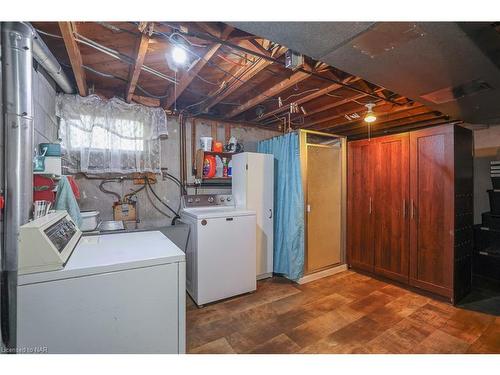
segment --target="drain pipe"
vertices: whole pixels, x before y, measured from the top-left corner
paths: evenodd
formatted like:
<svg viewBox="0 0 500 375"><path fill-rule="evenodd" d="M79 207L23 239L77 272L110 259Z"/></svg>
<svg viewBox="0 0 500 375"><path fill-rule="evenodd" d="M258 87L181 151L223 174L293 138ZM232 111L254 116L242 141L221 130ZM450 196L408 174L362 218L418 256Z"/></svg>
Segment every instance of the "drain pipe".
<svg viewBox="0 0 500 375"><path fill-rule="evenodd" d="M2 271L3 275L2 290L2 318L3 339L8 350L14 351L16 347L16 337L18 246L19 227L28 222L32 206L33 188L32 176L33 136L32 72L33 64L33 28L28 23L20 22L4 22L2 26L2 62L4 127L4 166L5 204L3 227L4 239L2 249Z"/></svg>

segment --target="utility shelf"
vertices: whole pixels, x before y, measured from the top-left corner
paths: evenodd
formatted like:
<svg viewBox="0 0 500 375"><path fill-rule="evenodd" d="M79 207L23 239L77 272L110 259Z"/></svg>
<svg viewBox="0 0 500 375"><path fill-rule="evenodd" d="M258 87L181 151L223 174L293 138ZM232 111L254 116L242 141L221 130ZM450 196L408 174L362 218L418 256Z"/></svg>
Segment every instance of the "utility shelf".
<svg viewBox="0 0 500 375"><path fill-rule="evenodd" d="M203 162L206 155L219 156L222 158L232 159L232 156L237 153L219 152L209 151L205 151L199 148L196 153L195 164L195 175L196 179L208 182L209 180L214 182L218 180L223 181L229 182L231 179L231 177L218 177L206 178L202 176L203 170Z"/></svg>

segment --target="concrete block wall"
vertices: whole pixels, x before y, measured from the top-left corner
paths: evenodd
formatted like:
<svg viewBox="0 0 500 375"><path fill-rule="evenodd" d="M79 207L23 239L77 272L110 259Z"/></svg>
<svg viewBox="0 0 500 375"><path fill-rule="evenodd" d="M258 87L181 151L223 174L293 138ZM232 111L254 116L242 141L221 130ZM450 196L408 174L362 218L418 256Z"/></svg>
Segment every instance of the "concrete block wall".
<svg viewBox="0 0 500 375"><path fill-rule="evenodd" d="M56 92L54 83L40 72L34 71L33 97L35 110L34 133L35 148L41 142L58 142L58 123L55 114L55 100ZM112 220L113 214L112 205L116 198L99 190L101 180L87 179L79 175L76 180L81 192L81 198L79 203L81 210L99 210L103 220ZM173 215L170 211L155 199L151 193L147 194L144 190L138 193L138 210L140 219L139 228L161 227L170 225ZM179 125L177 117L168 117L168 138L161 141L161 168L167 168L169 173L180 179L180 150ZM257 141L272 137L279 134L271 130L234 126L230 132L241 142L254 147ZM153 185L153 189L168 205L177 210L180 203L180 189L172 180L159 178L158 182ZM112 182L105 185L106 189L116 192L121 196L140 187L128 179L121 182ZM193 182L195 177L191 175L191 120L186 122L187 168L189 182ZM197 120L197 137L211 135L211 125L201 120ZM198 189L197 193L230 193L230 189ZM218 126L217 139L224 141L224 126ZM195 193L194 189L189 189L189 193ZM170 215L165 217L164 213Z"/></svg>
<svg viewBox="0 0 500 375"><path fill-rule="evenodd" d="M81 198L79 203L82 210L99 210L103 220L112 220L112 207L115 197L100 191L98 187L100 180L90 180L78 176L77 181L81 191ZM140 219L139 228L156 228L170 225L173 216L171 212L154 198L152 194L143 190L138 195L138 208ZM161 140L161 168L167 168L169 173L180 179L180 151L179 124L176 117L168 117L168 128L169 134L168 139ZM180 206L180 194L179 187L169 179L162 180L160 176L158 182L152 186L156 193L175 210ZM279 133L269 130L237 126L233 126L232 133L241 142L250 143L275 136ZM124 181L105 184L105 189L114 191L122 196L127 193L138 188L132 181ZM191 154L191 129L192 123L188 120L186 124L187 166L188 182L194 182L194 178L191 174L192 167ZM197 119L197 138L211 135L211 125ZM197 189L197 194L210 193L230 193L231 189ZM219 126L217 136L219 140L224 141L224 126ZM188 189L189 194L195 194L195 189ZM158 209L172 216L168 217L161 213Z"/></svg>

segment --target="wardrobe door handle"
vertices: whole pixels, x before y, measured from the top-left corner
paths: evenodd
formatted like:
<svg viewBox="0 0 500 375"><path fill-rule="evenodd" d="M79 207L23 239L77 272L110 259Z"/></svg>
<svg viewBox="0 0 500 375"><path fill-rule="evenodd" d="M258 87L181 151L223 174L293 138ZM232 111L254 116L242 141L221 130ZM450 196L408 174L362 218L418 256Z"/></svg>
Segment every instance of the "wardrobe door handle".
<svg viewBox="0 0 500 375"><path fill-rule="evenodd" d="M369 202L369 213L371 216L372 212L372 197L370 197Z"/></svg>
<svg viewBox="0 0 500 375"><path fill-rule="evenodd" d="M406 200L404 199L402 200L403 208L403 217L405 220L407 216L406 209Z"/></svg>
<svg viewBox="0 0 500 375"><path fill-rule="evenodd" d="M416 218L415 217L415 211L414 202L412 199L410 202L411 218L412 219Z"/></svg>
<svg viewBox="0 0 500 375"><path fill-rule="evenodd" d="M270 220L273 216L272 209L269 209L269 218Z"/></svg>

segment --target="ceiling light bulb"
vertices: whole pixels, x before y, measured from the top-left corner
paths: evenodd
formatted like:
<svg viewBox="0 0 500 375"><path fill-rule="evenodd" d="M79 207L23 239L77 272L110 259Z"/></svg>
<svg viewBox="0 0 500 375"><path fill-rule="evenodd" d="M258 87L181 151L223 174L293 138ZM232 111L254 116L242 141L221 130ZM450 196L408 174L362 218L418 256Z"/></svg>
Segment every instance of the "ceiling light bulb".
<svg viewBox="0 0 500 375"><path fill-rule="evenodd" d="M375 105L374 103L369 103L365 105L367 108L368 109L366 114L364 118L364 121L368 123L372 123L372 122L376 121L377 118L374 113L372 109Z"/></svg>
<svg viewBox="0 0 500 375"><path fill-rule="evenodd" d="M176 64L183 64L186 62L187 58L187 54L184 48L177 46L176 45L173 49L172 54L173 59Z"/></svg>

